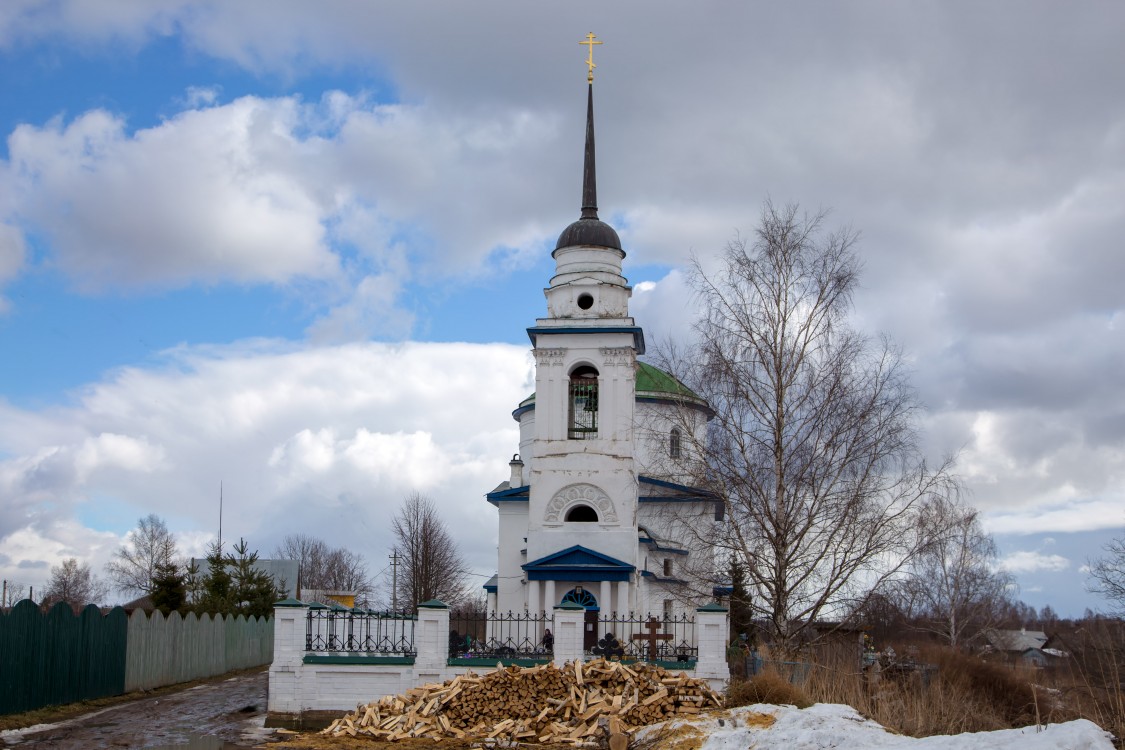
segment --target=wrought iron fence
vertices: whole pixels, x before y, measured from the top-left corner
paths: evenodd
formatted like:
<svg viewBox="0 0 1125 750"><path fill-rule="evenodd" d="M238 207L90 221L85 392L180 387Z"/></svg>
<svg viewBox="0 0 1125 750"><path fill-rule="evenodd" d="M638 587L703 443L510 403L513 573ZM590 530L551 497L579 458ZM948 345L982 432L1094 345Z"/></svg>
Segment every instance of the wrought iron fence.
<svg viewBox="0 0 1125 750"><path fill-rule="evenodd" d="M482 613L452 616L450 621L449 658L486 658L490 659L517 658L549 658L553 650L553 636L550 630L553 620L546 612L532 613L526 612Z"/></svg>
<svg viewBox="0 0 1125 750"><path fill-rule="evenodd" d="M377 655L394 656L415 656L414 634L416 618L407 613L381 612L360 608L350 608L313 604L307 613L306 650L316 652L358 652Z"/></svg>
<svg viewBox="0 0 1125 750"><path fill-rule="evenodd" d="M698 648L695 637L695 618L686 613L676 616L664 616L608 613L598 614L593 635L587 630L587 638L584 645L587 653L594 656L652 661L693 662L698 658Z"/></svg>

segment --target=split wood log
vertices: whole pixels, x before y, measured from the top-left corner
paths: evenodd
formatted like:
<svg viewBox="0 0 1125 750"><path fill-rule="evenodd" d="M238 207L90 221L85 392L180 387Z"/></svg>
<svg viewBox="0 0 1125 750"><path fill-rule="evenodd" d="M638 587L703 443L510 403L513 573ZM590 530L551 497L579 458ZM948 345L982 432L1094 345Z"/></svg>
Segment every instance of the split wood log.
<svg viewBox="0 0 1125 750"><path fill-rule="evenodd" d="M577 662L559 668L549 664L528 668L512 666L481 675L469 673L440 684L426 684L357 708L355 712L334 721L324 733L330 735L365 735L391 741L410 738L446 738L471 739L504 745L521 742L590 746L614 737L618 746L639 727L679 715L686 715L721 706L723 700L706 682L681 673L675 675L658 666L643 664L627 665L600 659L584 664Z"/></svg>

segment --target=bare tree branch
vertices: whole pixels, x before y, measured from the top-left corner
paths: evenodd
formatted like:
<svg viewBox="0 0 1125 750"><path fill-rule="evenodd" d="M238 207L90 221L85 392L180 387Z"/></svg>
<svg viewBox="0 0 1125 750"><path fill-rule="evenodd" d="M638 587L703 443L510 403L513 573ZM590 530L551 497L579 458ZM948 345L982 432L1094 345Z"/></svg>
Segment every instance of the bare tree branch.
<svg viewBox="0 0 1125 750"><path fill-rule="evenodd" d="M154 513L140 519L137 528L127 533L127 543L120 547L104 569L117 591L149 594L153 592L160 566L175 566L176 548L174 538L163 520Z"/></svg>
<svg viewBox="0 0 1125 750"><path fill-rule="evenodd" d="M929 502L919 521L924 525L923 535L930 540L910 566L909 576L893 583L888 590L904 615L912 619L917 627L937 634L954 647L964 645L972 636L997 625L1006 614L1014 582L1011 575L997 567L997 550L994 540L981 529L978 511L941 498Z"/></svg>
<svg viewBox="0 0 1125 750"><path fill-rule="evenodd" d="M42 602L49 606L61 602L68 604L77 612L85 605L104 599L108 591L106 584L94 576L88 564L79 564L76 558L68 558L59 566L53 566L50 571L50 577Z"/></svg>
<svg viewBox="0 0 1125 750"><path fill-rule="evenodd" d="M299 565L299 586L302 591L317 590L344 591L354 592L358 601L368 602L373 594L374 585L370 578L367 564L362 555L343 548L330 548L323 540L304 534L290 534L274 550L274 558L297 560Z"/></svg>
<svg viewBox="0 0 1125 750"><path fill-rule="evenodd" d="M709 489L723 503L725 526L698 535L699 545L715 551L703 562L721 570L734 558L744 570L756 617L768 620L773 641L784 648L797 643L816 619L839 618L861 604L881 582L898 574L925 546L924 528L916 522L926 500L955 491L949 462L931 470L917 451L916 401L900 351L886 339L870 340L846 325L861 266L853 250L857 235L850 230L823 232L824 213L800 217L795 205L780 209L766 203L753 245L740 238L729 243L722 268L711 274L697 260L691 279L703 309L695 346L683 352L664 351L660 365L709 402L715 414L704 431L685 424L684 436L694 439L678 469L692 474L694 485Z"/></svg>
<svg viewBox="0 0 1125 750"><path fill-rule="evenodd" d="M1125 616L1125 537L1114 539L1103 548L1107 555L1089 562L1089 590L1108 599L1116 614Z"/></svg>
<svg viewBox="0 0 1125 750"><path fill-rule="evenodd" d="M416 607L421 602L437 599L453 606L468 596L468 569L455 543L449 534L432 501L419 493L414 492L407 496L392 523L392 530L396 539L394 550L403 559L398 573L399 605Z"/></svg>

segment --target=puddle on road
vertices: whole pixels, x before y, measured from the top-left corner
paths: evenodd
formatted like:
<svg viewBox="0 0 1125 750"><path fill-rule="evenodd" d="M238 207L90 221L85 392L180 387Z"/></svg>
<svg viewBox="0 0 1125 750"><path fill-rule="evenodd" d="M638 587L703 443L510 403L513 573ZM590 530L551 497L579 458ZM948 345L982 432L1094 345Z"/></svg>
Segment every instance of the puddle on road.
<svg viewBox="0 0 1125 750"><path fill-rule="evenodd" d="M250 746L240 745L228 742L219 737L207 735L191 735L186 743L146 746L145 750L249 750Z"/></svg>

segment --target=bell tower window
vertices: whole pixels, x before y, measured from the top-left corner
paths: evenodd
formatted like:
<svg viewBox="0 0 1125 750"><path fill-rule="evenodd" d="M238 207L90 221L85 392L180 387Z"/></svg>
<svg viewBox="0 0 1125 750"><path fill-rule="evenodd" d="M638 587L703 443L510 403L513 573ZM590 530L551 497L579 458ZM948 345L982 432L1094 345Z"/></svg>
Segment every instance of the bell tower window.
<svg viewBox="0 0 1125 750"><path fill-rule="evenodd" d="M593 439L597 437L598 423L598 370L589 366L580 366L571 373L569 384L569 418L568 439Z"/></svg>

